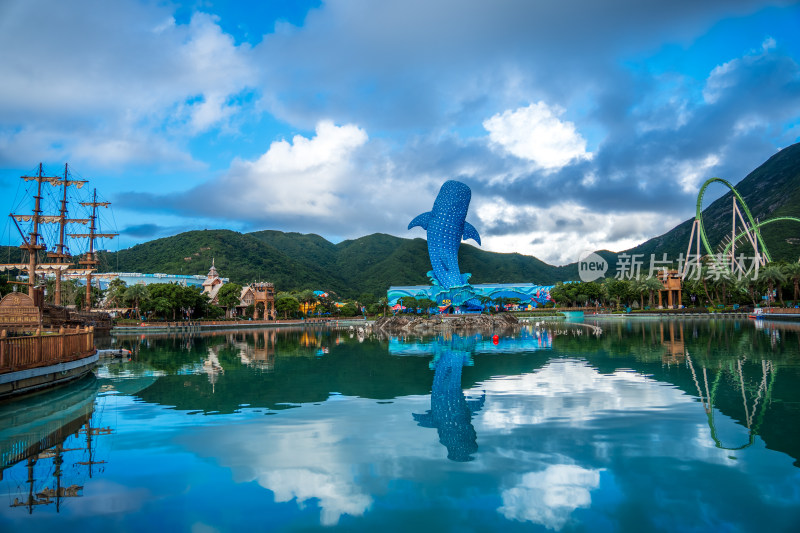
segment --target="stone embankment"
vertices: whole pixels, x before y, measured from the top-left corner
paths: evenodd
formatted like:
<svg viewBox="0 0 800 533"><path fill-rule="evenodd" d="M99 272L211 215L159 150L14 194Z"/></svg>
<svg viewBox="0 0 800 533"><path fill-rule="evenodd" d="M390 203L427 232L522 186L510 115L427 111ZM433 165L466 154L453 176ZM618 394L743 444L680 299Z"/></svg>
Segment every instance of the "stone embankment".
<svg viewBox="0 0 800 533"><path fill-rule="evenodd" d="M444 332L449 331L454 332L468 330L491 330L495 331L512 330L519 327L520 323L513 315L506 313L495 315L464 315L449 317L434 316L428 317L412 317L400 315L380 318L372 325L373 331L389 333L414 333L419 334Z"/></svg>

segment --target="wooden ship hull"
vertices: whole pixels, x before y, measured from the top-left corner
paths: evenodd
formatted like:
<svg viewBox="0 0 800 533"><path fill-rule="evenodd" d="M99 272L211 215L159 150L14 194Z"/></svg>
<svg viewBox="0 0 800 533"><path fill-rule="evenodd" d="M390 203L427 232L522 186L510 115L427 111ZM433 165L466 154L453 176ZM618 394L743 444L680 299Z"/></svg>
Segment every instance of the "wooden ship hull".
<svg viewBox="0 0 800 533"><path fill-rule="evenodd" d="M110 314L106 312L94 310L90 311L81 311L60 306L45 304L43 310L43 314L42 319L44 327L57 329L61 327L69 328L84 327L92 326L96 334L109 332L113 327L113 320Z"/></svg>
<svg viewBox="0 0 800 533"><path fill-rule="evenodd" d="M42 326L41 310L30 296L18 293L10 293L0 300L0 400L74 380L90 372L99 359L94 345L94 329L90 326L47 328Z"/></svg>

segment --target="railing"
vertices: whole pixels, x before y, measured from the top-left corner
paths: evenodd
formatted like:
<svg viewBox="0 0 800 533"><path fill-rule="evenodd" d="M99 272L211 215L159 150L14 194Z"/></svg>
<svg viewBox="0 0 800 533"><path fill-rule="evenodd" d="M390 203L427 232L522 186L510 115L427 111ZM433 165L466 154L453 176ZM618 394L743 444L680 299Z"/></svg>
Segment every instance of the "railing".
<svg viewBox="0 0 800 533"><path fill-rule="evenodd" d="M764 308L763 313L768 314L800 314L800 308Z"/></svg>
<svg viewBox="0 0 800 533"><path fill-rule="evenodd" d="M93 338L94 332L92 326L84 328L68 329L62 328L56 331L37 331L34 335L15 337L8 337L6 330L0 331L0 374L77 360L90 355L95 351Z"/></svg>

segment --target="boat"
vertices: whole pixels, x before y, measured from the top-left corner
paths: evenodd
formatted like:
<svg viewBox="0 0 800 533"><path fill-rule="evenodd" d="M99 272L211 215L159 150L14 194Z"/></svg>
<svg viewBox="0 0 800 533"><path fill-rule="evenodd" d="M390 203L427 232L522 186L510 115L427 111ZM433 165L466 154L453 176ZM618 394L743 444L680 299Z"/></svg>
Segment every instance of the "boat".
<svg viewBox="0 0 800 533"><path fill-rule="evenodd" d="M46 176L40 163L36 175L20 177L26 181L35 181L34 205L32 214L10 214L23 242L20 247L27 256L27 262L0 264L0 270L27 271L27 281L11 281L14 285L27 285L27 294L15 291L0 299L0 400L74 380L89 373L99 358L94 343L95 330L104 327L110 328L111 320L107 313L99 313L91 309L91 281L98 262L94 247L95 239L118 235L100 233L97 228L97 207L107 207L109 202L98 202L96 189L90 202L79 202L83 207L91 207L91 216L83 219L68 219L67 189L71 186L82 187L87 181L70 179L69 168L66 164L63 176ZM62 277L86 277L85 305L83 310L73 310L61 305ZM57 215L45 215L42 204L44 184L60 188L61 205ZM73 268L74 259L65 243L67 237L89 239L88 252L76 261L83 268ZM58 224L57 244L53 242L49 250L41 231L44 224ZM54 276L55 287L52 303L45 303L44 276ZM71 224L89 224L89 233L68 234L65 229ZM29 222L31 226L27 234L21 228L18 222Z"/></svg>

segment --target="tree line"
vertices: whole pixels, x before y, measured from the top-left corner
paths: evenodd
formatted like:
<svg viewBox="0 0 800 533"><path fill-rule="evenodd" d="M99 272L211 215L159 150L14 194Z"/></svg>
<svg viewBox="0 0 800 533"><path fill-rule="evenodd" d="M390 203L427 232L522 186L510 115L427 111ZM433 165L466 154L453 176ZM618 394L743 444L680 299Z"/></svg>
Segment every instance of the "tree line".
<svg viewBox="0 0 800 533"><path fill-rule="evenodd" d="M705 265L694 275L689 275L682 281L682 306L691 307L741 305L776 304L785 305L788 299L796 306L800 301L800 263L774 262L745 274L735 275L716 268L712 265ZM559 283L549 292L556 306L568 307L580 306L647 307L658 306L658 293L664 287L656 276L644 276L630 279L605 278L601 281Z"/></svg>

